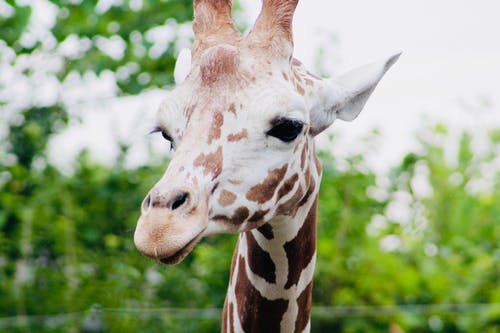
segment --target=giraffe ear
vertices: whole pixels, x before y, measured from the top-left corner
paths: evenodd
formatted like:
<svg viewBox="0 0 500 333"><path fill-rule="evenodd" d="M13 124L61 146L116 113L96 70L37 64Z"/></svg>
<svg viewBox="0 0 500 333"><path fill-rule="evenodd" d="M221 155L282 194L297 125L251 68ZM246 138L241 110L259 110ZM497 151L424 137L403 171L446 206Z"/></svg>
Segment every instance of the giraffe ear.
<svg viewBox="0 0 500 333"><path fill-rule="evenodd" d="M174 78L176 85L180 85L185 79L188 75L191 69L191 50L187 48L183 48L185 49L182 49L178 56L175 66L174 71Z"/></svg>
<svg viewBox="0 0 500 333"><path fill-rule="evenodd" d="M363 66L336 78L325 80L325 85L320 88L319 95L319 103L311 111L310 117L311 121L311 133L315 136L327 128L338 118L345 121L352 121L358 116L371 94L383 76L387 71L399 58L400 54L396 54L383 61Z"/></svg>

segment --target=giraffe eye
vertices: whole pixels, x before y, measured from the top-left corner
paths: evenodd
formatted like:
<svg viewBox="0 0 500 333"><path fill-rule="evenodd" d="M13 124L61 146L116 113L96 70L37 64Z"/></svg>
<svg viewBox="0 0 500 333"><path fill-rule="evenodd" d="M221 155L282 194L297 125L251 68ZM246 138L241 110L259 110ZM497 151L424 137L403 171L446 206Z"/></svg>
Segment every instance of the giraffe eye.
<svg viewBox="0 0 500 333"><path fill-rule="evenodd" d="M290 142L297 138L297 137L301 132L303 128L304 124L302 121L290 119L283 118L279 118L272 121L271 124L273 126L266 134L277 138L286 143Z"/></svg>
<svg viewBox="0 0 500 333"><path fill-rule="evenodd" d="M169 142L170 146L170 150L173 151L175 148L174 141L172 137L166 132L162 130L161 129L161 134L164 139Z"/></svg>
<svg viewBox="0 0 500 333"><path fill-rule="evenodd" d="M159 127L155 127L150 133L150 134L160 132L163 138L169 142L171 150L175 149L174 148L174 141L173 139L166 131Z"/></svg>
<svg viewBox="0 0 500 333"><path fill-rule="evenodd" d="M161 131L161 134L164 139L172 143L173 143L173 140L169 134L164 131Z"/></svg>

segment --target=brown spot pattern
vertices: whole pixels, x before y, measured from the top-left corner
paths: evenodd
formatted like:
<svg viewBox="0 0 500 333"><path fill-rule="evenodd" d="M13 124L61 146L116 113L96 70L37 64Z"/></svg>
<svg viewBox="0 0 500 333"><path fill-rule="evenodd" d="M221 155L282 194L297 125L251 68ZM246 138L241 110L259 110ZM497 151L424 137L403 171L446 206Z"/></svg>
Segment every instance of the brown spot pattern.
<svg viewBox="0 0 500 333"><path fill-rule="evenodd" d="M302 186L299 186L297 190L292 197L285 202L279 205L277 209L278 215L285 215L294 216L296 212L298 209L298 203L304 195L304 190L303 192Z"/></svg>
<svg viewBox="0 0 500 333"><path fill-rule="evenodd" d="M243 181L238 179L229 179L228 182L234 185L239 185L243 183Z"/></svg>
<svg viewBox="0 0 500 333"><path fill-rule="evenodd" d="M293 74L296 81L302 83L302 78L299 73L298 74L295 70L293 73Z"/></svg>
<svg viewBox="0 0 500 333"><path fill-rule="evenodd" d="M214 186L211 191L212 196L213 195L219 186L220 184L218 181Z"/></svg>
<svg viewBox="0 0 500 333"><path fill-rule="evenodd" d="M269 223L265 223L265 224L258 228L257 229L266 239L270 240L274 238L274 235L272 227Z"/></svg>
<svg viewBox="0 0 500 333"><path fill-rule="evenodd" d="M303 63L299 60L295 58L293 58L292 63L293 66L301 66L302 64Z"/></svg>
<svg viewBox="0 0 500 333"><path fill-rule="evenodd" d="M232 303L230 303L229 312L230 328L230 332L235 332L234 325L234 304Z"/></svg>
<svg viewBox="0 0 500 333"><path fill-rule="evenodd" d="M298 174L294 174L293 176L286 180L279 190L278 193L277 201L278 201L283 197L289 193L293 188L299 177L298 178Z"/></svg>
<svg viewBox="0 0 500 333"><path fill-rule="evenodd" d="M248 131L245 129L244 128L241 132L234 134L232 134L228 135L228 141L231 142L235 142L243 139L248 137Z"/></svg>
<svg viewBox="0 0 500 333"><path fill-rule="evenodd" d="M284 80L288 81L289 80L288 75L284 72L282 72L282 77L283 75Z"/></svg>
<svg viewBox="0 0 500 333"><path fill-rule="evenodd" d="M194 167L204 167L204 175L212 174L212 179L215 179L219 175L222 170L223 158L222 151L222 147L219 147L215 152L207 154L201 153L194 161Z"/></svg>
<svg viewBox="0 0 500 333"><path fill-rule="evenodd" d="M226 190L222 190L219 196L219 198L218 200L220 205L224 207L228 206L234 203L237 197L234 193L231 192Z"/></svg>
<svg viewBox="0 0 500 333"><path fill-rule="evenodd" d="M305 93L305 91L301 85L297 85L296 88L297 92L301 95L303 96Z"/></svg>
<svg viewBox="0 0 500 333"><path fill-rule="evenodd" d="M224 120L222 113L218 112L213 116L212 123L209 131L208 140L208 144L211 144L213 140L219 139L221 135L221 128L223 124Z"/></svg>
<svg viewBox="0 0 500 333"><path fill-rule="evenodd" d="M247 258L249 266L252 272L257 275L263 278L270 283L276 283L276 267L270 256L270 254L262 249L257 242L251 232L246 232L245 234L247 239L248 249Z"/></svg>
<svg viewBox="0 0 500 333"><path fill-rule="evenodd" d="M301 333L307 325L309 321L311 308L312 304L312 280L299 296L297 300L298 310L298 315L296 319L294 333Z"/></svg>
<svg viewBox="0 0 500 333"><path fill-rule="evenodd" d="M304 169L306 161L308 149L307 145L304 145L304 146L301 153L301 169Z"/></svg>
<svg viewBox="0 0 500 333"><path fill-rule="evenodd" d="M298 204L298 207L300 207L304 205L307 202L314 191L316 185L314 179L311 177L309 177L308 183L309 185L308 190L304 196L300 201Z"/></svg>
<svg viewBox="0 0 500 333"><path fill-rule="evenodd" d="M235 105L233 102L229 107L228 111L231 113L233 113L236 117L236 110Z"/></svg>
<svg viewBox="0 0 500 333"><path fill-rule="evenodd" d="M307 78L305 78L305 81L306 85L311 86L315 85L313 84L315 83L311 80Z"/></svg>
<svg viewBox="0 0 500 333"><path fill-rule="evenodd" d="M263 220L264 216L269 212L269 209L265 210L261 210L257 211L250 217L248 221L253 223L254 222L258 222L262 220Z"/></svg>
<svg viewBox="0 0 500 333"><path fill-rule="evenodd" d="M314 160L316 168L318 175L321 174L322 170L322 167L321 162L317 156L315 156L315 160Z"/></svg>
<svg viewBox="0 0 500 333"><path fill-rule="evenodd" d="M249 215L249 211L247 207L239 207L235 212L232 217L230 217L223 215L218 215L214 216L215 221L216 220L221 220L234 224L239 224L243 223L247 219Z"/></svg>
<svg viewBox="0 0 500 333"><path fill-rule="evenodd" d="M266 202L272 198L277 187L284 176L288 167L288 164L286 164L281 168L275 169L269 172L263 182L258 184L254 186L247 192L246 197L248 200L260 203L261 204Z"/></svg>
<svg viewBox="0 0 500 333"><path fill-rule="evenodd" d="M286 283L285 288L289 288L298 283L301 274L304 268L309 264L313 257L316 250L316 225L317 203L317 199L316 199L309 211L309 212L303 224L296 237L290 241L284 244L284 249L287 255L289 267L287 283Z"/></svg>
<svg viewBox="0 0 500 333"><path fill-rule="evenodd" d="M191 116L195 109L197 105L198 104L192 104L194 105L189 105L189 106L185 108L184 113L186 117L186 118L190 119Z"/></svg>
<svg viewBox="0 0 500 333"><path fill-rule="evenodd" d="M249 211L247 207L238 207L240 208L236 209L235 213L232 218L232 222L236 224L240 224L244 222L248 217L249 215Z"/></svg>
<svg viewBox="0 0 500 333"><path fill-rule="evenodd" d="M201 66L200 66L202 82L206 85L211 85L223 79L228 80L228 78L233 76L236 71L239 64L238 53L235 47L231 47L224 45L218 45L203 55Z"/></svg>
<svg viewBox="0 0 500 333"><path fill-rule="evenodd" d="M237 307L238 314L244 332L257 332L262 333L266 332L273 333L280 331L280 323L282 318L288 307L288 301L283 299L269 300L263 297L256 288L252 285L247 276L244 259L240 256L239 261L238 279L235 286L236 296L238 300Z"/></svg>

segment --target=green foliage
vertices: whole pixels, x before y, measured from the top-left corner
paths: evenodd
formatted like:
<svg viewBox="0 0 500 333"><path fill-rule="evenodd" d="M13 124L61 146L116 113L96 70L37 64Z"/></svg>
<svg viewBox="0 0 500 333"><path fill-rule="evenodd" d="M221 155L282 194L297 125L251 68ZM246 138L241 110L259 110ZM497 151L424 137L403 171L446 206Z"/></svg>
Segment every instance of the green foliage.
<svg viewBox="0 0 500 333"><path fill-rule="evenodd" d="M500 175L494 165L498 143L492 140L487 151L480 155L474 153L471 134L464 132L457 144L457 152L453 156L442 143L452 141L444 125L438 125L420 139L422 150L420 154L409 153L402 161L400 165L392 170L388 191L381 201L368 195L366 189L377 188L374 175L352 163L348 172L340 173L326 163L320 198L320 220L318 242L318 261L315 279L314 302L319 305L335 305L354 306L348 316L326 316L321 311L312 329L319 331L327 330L347 332L426 331L461 332L498 331L499 276L500 272L499 260L500 218L497 204L500 193ZM465 313L459 314L434 308L431 304L498 304L490 307L472 306ZM371 312L358 306L375 304L390 307L391 311ZM397 247L384 249L383 242L388 237L397 240ZM429 188L428 193L421 194L422 180ZM397 220L399 214L393 214L394 207L406 213ZM417 311L412 307L415 303L423 306Z"/></svg>
<svg viewBox="0 0 500 333"><path fill-rule="evenodd" d="M63 77L73 70L83 73L90 70L99 73L105 70L124 74L118 76L118 84L123 93L136 94L146 88L153 86L161 87L173 83L173 68L175 64L175 34L169 41L166 35L163 50L158 53L153 53L155 42L148 37L148 33L159 26L167 24L171 28L177 28L179 23L190 21L192 14L192 0L176 0L174 1L143 1L141 6L134 6L133 1L128 1L112 6L108 9L97 10L98 1L56 1L52 2L60 8L55 25L52 31L56 39L63 42L69 38L75 38L88 44L88 50L81 55L71 58L61 75ZM105 53L100 45L110 41L118 41L126 45L125 49L119 57L112 57Z"/></svg>
<svg viewBox="0 0 500 333"><path fill-rule="evenodd" d="M21 124L12 124L10 128L9 145L11 153L16 157L19 164L25 168L30 168L33 161L37 157L42 158L50 136L59 129L65 126L67 122L67 115L63 108L57 105L47 107L33 107L22 111L21 114L23 120Z"/></svg>
<svg viewBox="0 0 500 333"><path fill-rule="evenodd" d="M164 306L184 307L188 308L212 306L223 303L225 292L225 278L229 273L229 264L234 237L209 240L181 265L166 270L158 264L144 258L135 250L132 238L141 200L148 189L157 179L165 165L130 170L123 167L107 168L90 162L87 154L83 152L73 175L66 176L49 166L38 172L32 171L28 177L14 177L2 186L0 206L4 222L1 231L2 264L0 268L0 278L3 282L0 287L0 313L4 316L14 316L22 314L50 314L77 312L88 309L96 302L108 308L126 307L141 308ZM166 318L164 314L138 321L132 313L123 321L117 320L107 321L108 327L114 331L136 332L149 323L152 332L158 324L173 328L186 325L175 318ZM75 320L60 327L61 331L79 328L80 322ZM18 183L29 184L30 192L22 191L25 187ZM9 167L6 172L14 171L16 167ZM218 327L218 320L210 324ZM216 281L209 285L203 281Z"/></svg>
<svg viewBox="0 0 500 333"><path fill-rule="evenodd" d="M1 39L9 46L16 46L17 50L21 48L19 44L16 45L22 34L25 30L29 21L31 14L31 7L25 5L23 6L19 6L13 1L11 0L6 2L9 7L10 8L14 9L12 14L8 17L2 18L0 21L0 31L2 31Z"/></svg>
<svg viewBox="0 0 500 333"><path fill-rule="evenodd" d="M48 16L47 20L55 22L43 27L29 25L36 19L32 16L34 9L33 5L19 5L18 2L8 1L11 12L7 18L0 17L0 47L4 41L4 48L0 48L0 56L10 50L19 55L32 56L43 55L55 58L60 58L62 66L53 73L61 82L72 72L80 73L93 72L99 75L104 71L113 72L121 94L136 94L147 88L167 86L173 84L173 70L176 55L179 51L177 45L178 30L192 19L192 0L135 1L109 2L109 8L102 6L107 2L89 1L57 1L45 5L53 9L38 14ZM184 43L188 41L189 36L183 36ZM33 28L42 30L34 33ZM15 60L9 63L15 66Z"/></svg>

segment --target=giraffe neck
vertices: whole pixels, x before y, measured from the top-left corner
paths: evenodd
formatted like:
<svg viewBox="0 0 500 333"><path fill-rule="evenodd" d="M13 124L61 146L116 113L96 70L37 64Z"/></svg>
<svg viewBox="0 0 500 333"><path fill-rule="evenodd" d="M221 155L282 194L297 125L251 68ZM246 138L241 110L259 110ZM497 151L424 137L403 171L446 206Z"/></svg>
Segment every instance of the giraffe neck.
<svg viewBox="0 0 500 333"><path fill-rule="evenodd" d="M294 217L280 217L259 228L240 234L236 250L233 255L230 280L223 313L223 332L308 332L310 328L310 315L312 295L312 284L316 253L316 227L317 193L305 204L300 207Z"/></svg>

